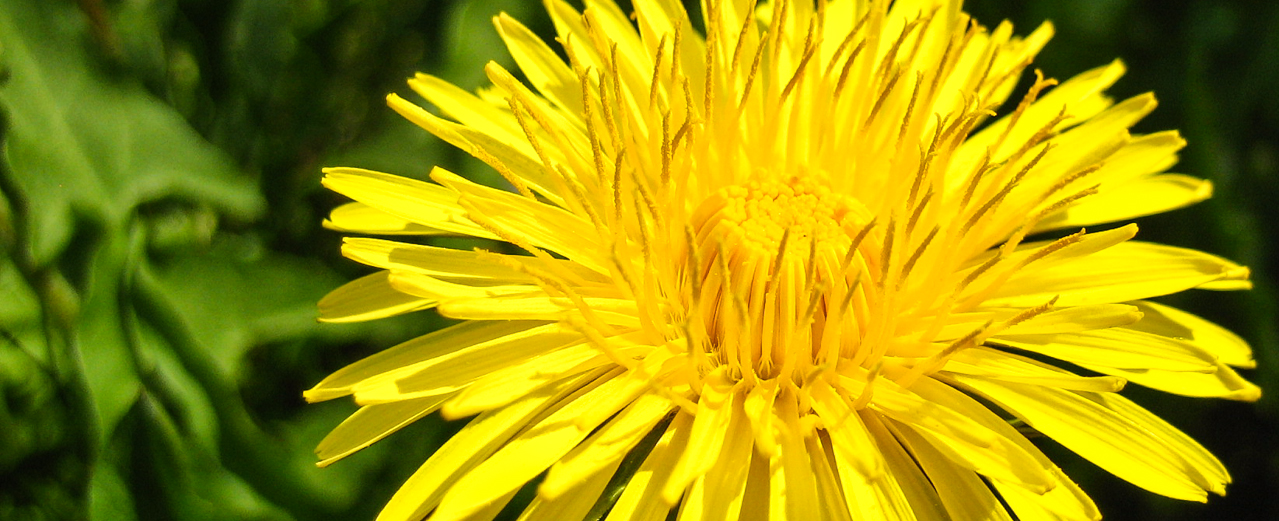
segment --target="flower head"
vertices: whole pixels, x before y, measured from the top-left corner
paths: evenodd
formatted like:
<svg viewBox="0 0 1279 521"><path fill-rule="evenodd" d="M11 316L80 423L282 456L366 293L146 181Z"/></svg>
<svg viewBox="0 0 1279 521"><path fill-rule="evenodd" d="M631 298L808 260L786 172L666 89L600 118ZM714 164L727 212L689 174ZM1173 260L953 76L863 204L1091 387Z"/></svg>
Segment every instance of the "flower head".
<svg viewBox="0 0 1279 521"><path fill-rule="evenodd" d="M1103 93L1125 70L1118 61L1059 84L1039 74L1024 96L1005 105L1030 62L1053 33L1049 24L1020 39L1006 22L990 31L961 13L959 2L834 0L704 1L701 32L675 0L636 0L633 21L610 0L588 0L581 14L560 0L546 2L567 60L505 14L494 21L529 85L494 63L485 69L494 85L473 95L425 74L408 81L444 118L391 94L392 109L495 168L511 187L485 187L436 167L430 183L352 168L327 169L324 185L356 200L332 212L330 227L359 234L467 236L495 240L493 249L468 251L371 238L347 238L343 253L382 270L338 289L321 303L323 320L365 320L430 308L462 323L397 346L342 369L305 394L311 401L351 395L363 406L317 449L327 465L438 409L447 419L475 416L412 476L382 513L384 519L489 519L526 485L543 475L522 519L577 519L607 511L610 519L661 519L674 508L682 519L1009 518L1098 518L1093 502L1013 426L1014 419L1135 485L1174 498L1204 501L1208 492L1223 493L1230 476L1212 455L1172 426L1116 393L1128 382L1184 395L1253 400L1260 392L1229 367L1252 365L1249 347L1232 333L1197 317L1145 299L1193 288L1247 289L1248 269L1207 253L1134 241L1136 225L1083 229L1193 204L1210 196L1209 182L1164 172L1184 143L1175 131L1133 136L1128 129L1156 105L1150 94L1115 103Z"/></svg>

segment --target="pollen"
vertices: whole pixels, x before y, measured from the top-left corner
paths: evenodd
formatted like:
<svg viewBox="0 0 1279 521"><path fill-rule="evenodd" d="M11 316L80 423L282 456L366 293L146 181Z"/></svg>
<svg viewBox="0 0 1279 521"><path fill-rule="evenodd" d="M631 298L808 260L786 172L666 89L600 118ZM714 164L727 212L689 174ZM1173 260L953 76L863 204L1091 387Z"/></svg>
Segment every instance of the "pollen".
<svg viewBox="0 0 1279 521"><path fill-rule="evenodd" d="M876 266L867 260L879 258L880 237L865 239L874 219L865 206L852 197L831 191L824 183L811 177L795 176L784 181L772 180L756 181L720 188L698 206L691 219L699 269L687 277L698 279L698 301L715 363L730 366L729 374L750 380L784 377L797 384L811 368L821 365L824 358L838 355L838 347L822 343L827 322L848 320L852 322L845 332L861 331L856 313L849 314L849 303L856 292L863 304L868 295L858 288L864 279L874 280Z"/></svg>
<svg viewBox="0 0 1279 521"><path fill-rule="evenodd" d="M859 224L863 225L870 219L864 206L847 195L834 193L827 187L807 178L794 177L787 181L758 181L722 188L702 203L693 218L701 245L724 243L729 253L735 256L753 256L776 257L781 251L784 239L791 245L813 243L820 249L846 249ZM806 258L809 252L803 251L798 254Z"/></svg>

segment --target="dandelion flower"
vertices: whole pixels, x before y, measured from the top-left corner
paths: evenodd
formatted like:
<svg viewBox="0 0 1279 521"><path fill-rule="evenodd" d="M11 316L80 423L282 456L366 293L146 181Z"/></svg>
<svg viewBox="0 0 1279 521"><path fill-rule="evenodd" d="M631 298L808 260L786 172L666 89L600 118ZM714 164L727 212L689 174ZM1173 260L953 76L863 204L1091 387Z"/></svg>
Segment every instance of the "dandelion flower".
<svg viewBox="0 0 1279 521"><path fill-rule="evenodd" d="M464 250L374 238L346 238L344 255L382 270L339 288L320 303L323 321L369 320L428 308L462 322L351 364L304 393L311 402L351 395L363 407L325 439L317 450L325 466L436 410L446 418L472 418L395 493L380 519L492 519L525 486L536 491L521 520L666 519L674 509L681 520L766 519L1097 519L1099 514L1087 495L1022 434L1033 429L1119 477L1157 494L1198 502L1223 492L1231 478L1216 458L1176 428L1117 393L1128 382L1182 395L1255 401L1261 392L1231 369L1254 365L1247 344L1218 325L1147 299L1190 289L1228 290L1249 288L1248 269L1204 252L1135 241L1136 225L1095 227L1190 205L1211 195L1208 181L1165 172L1184 143L1175 131L1133 136L1128 129L1156 106L1151 94L1116 102L1103 93L1125 70L1117 61L1059 84L1034 70L1034 83L1017 99L1012 91L1054 31L1048 23L1021 38L1005 23L989 30L964 15L958 1L704 0L698 26L676 0L636 0L630 16L609 0L588 0L582 13L561 0L547 0L562 56L508 15L494 22L528 83L495 63L485 68L492 85L473 95L427 74L408 81L442 116L391 94L391 109L496 169L510 186L486 187L436 167L427 182L353 168L328 168L324 185L355 200L333 211L329 227L360 235L464 236L491 240L490 249Z"/></svg>

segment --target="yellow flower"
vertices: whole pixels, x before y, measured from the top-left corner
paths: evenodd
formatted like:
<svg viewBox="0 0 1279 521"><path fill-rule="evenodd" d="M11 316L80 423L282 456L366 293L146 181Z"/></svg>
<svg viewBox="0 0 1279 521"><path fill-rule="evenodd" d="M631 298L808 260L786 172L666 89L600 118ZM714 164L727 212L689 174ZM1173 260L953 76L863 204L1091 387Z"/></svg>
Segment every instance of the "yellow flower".
<svg viewBox="0 0 1279 521"><path fill-rule="evenodd" d="M1224 490L1230 476L1212 455L1177 429L1116 393L1128 382L1183 395L1255 400L1261 392L1230 368L1253 366L1249 346L1220 326L1146 299L1194 288L1225 290L1249 288L1247 268L1202 252L1135 241L1136 225L1082 229L1191 205L1211 195L1209 182L1165 172L1184 143L1175 131L1133 136L1127 129L1156 106L1150 94L1115 103L1103 93L1125 70L1119 61L1058 84L1039 75L1023 97L1000 109L1053 29L1048 23L1021 39L1006 22L989 31L962 14L958 1L776 0L705 0L701 32L676 0L636 0L633 18L609 0L588 0L581 14L561 0L547 1L567 61L518 22L502 14L494 22L530 85L494 63L485 69L494 85L473 95L426 74L408 81L444 118L391 94L389 106L413 122L495 168L514 190L483 186L436 167L431 183L351 168L329 168L323 184L356 200L333 211L329 227L358 234L473 237L493 240L494 251L470 251L370 238L347 238L343 254L383 270L337 289L320 304L324 321L366 320L431 308L462 323L397 346L342 369L305 394L311 402L350 395L363 406L317 448L325 466L436 410L446 418L474 417L416 472L385 507L381 519L492 519L523 486L537 487L521 519L573 520L607 511L608 519L663 519L676 508L680 519L1010 519L1099 518L1090 499L1013 425L1036 430L1126 481L1159 494L1198 502Z"/></svg>

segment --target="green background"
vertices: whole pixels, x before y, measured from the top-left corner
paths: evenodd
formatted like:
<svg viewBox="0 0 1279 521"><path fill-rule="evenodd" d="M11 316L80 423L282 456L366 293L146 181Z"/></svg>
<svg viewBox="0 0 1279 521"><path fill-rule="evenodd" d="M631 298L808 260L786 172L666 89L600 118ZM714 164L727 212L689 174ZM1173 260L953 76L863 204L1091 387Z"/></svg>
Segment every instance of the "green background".
<svg viewBox="0 0 1279 521"><path fill-rule="evenodd" d="M513 0L0 0L0 443L0 520L371 519L399 485L456 426L431 417L327 469L316 469L312 448L355 407L344 401L305 406L299 393L346 363L441 325L429 312L357 326L316 324L315 302L329 290L368 271L338 255L339 235L319 227L327 211L343 200L318 186L321 166L359 166L422 178L436 163L484 180L495 175L394 115L383 105L385 92L407 93L402 80L421 69L469 88L478 87L488 59L511 65L489 19L504 10L545 34L550 26L538 2ZM1108 519L1279 519L1279 361L1276 351L1273 247L1279 153L1279 4L1267 1L1185 2L1098 0L1002 2L971 0L966 8L987 25L1010 18L1024 35L1046 18L1057 24L1057 35L1035 65L1061 79L1120 56L1131 71L1112 92L1121 97L1155 90L1162 104L1137 130L1181 129L1190 144L1175 170L1213 180L1216 198L1192 208L1140 220L1143 238L1211 251L1252 266L1258 288L1248 293L1187 292L1166 300L1230 327L1254 344L1261 369L1245 373L1269 393L1257 404L1178 398L1131 388L1128 394L1200 440L1223 460L1236 478L1227 495L1200 506L1156 497L1106 474L1046 440L1044 449L1095 498Z"/></svg>

